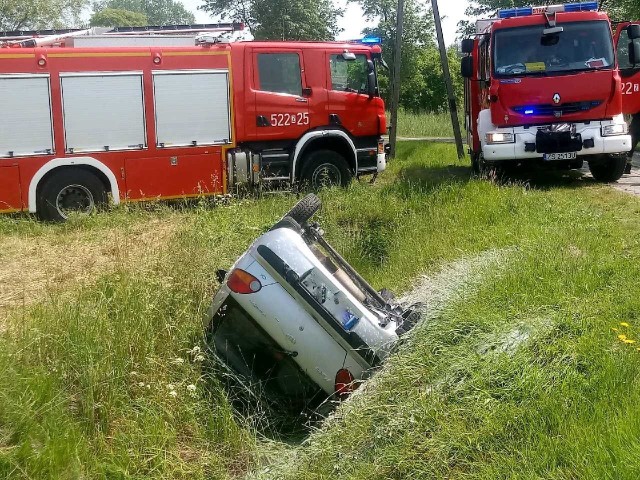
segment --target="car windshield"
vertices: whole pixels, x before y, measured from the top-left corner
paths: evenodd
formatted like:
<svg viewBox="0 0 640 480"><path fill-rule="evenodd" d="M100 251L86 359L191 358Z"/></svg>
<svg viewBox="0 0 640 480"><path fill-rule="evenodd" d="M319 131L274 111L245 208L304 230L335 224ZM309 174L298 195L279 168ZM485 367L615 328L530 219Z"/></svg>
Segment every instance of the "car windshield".
<svg viewBox="0 0 640 480"><path fill-rule="evenodd" d="M558 33L543 35L544 25L521 27L496 31L493 38L494 72L498 77L549 74L578 71L584 71L614 67L614 54L610 27L606 21L590 21L585 22L558 23L557 27L563 27L563 31Z"/></svg>

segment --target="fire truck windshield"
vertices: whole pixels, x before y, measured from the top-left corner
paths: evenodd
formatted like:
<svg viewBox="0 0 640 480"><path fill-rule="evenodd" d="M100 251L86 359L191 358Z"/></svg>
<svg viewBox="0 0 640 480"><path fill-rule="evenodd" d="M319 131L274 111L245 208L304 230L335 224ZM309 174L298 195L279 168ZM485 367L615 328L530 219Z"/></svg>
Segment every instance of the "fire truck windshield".
<svg viewBox="0 0 640 480"><path fill-rule="evenodd" d="M551 75L600 69L613 68L615 61L611 31L607 21L584 21L583 22L557 23L564 28L562 32L543 36L544 25L500 29L495 31L493 41L493 56L494 73L498 77L537 75Z"/></svg>

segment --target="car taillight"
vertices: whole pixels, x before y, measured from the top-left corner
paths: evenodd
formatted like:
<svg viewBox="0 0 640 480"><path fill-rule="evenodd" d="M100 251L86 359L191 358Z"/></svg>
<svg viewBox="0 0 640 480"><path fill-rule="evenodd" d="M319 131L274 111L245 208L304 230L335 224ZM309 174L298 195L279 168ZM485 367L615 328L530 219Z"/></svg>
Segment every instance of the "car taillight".
<svg viewBox="0 0 640 480"><path fill-rule="evenodd" d="M356 386L354 382L354 378L350 371L346 369L340 369L337 373L335 379L335 393L341 396L346 396L354 390Z"/></svg>
<svg viewBox="0 0 640 480"><path fill-rule="evenodd" d="M227 286L235 293L244 294L257 293L262 287L260 281L255 277L249 273L241 269L234 269L229 276L227 282Z"/></svg>

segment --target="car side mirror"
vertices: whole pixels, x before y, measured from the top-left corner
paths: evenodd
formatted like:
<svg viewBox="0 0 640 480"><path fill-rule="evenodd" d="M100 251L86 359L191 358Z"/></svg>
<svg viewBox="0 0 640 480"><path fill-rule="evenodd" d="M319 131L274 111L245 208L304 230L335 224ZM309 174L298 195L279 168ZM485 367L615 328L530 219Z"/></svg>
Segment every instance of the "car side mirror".
<svg viewBox="0 0 640 480"><path fill-rule="evenodd" d="M474 44L474 40L469 38L467 39L463 39L461 43L461 50L463 54L469 54L473 52Z"/></svg>
<svg viewBox="0 0 640 480"><path fill-rule="evenodd" d="M469 78L473 77L473 57L469 55L470 56L466 56L461 59L461 76L464 78Z"/></svg>
<svg viewBox="0 0 640 480"><path fill-rule="evenodd" d="M367 66L368 70L367 79L367 92L370 98L374 98L376 91L376 85L375 68L372 60L367 60Z"/></svg>
<svg viewBox="0 0 640 480"><path fill-rule="evenodd" d="M629 60L631 64L635 66L640 65L640 38L636 38L629 43Z"/></svg>
<svg viewBox="0 0 640 480"><path fill-rule="evenodd" d="M628 38L632 40L639 39L640 37L640 24L632 24L627 27L627 30Z"/></svg>

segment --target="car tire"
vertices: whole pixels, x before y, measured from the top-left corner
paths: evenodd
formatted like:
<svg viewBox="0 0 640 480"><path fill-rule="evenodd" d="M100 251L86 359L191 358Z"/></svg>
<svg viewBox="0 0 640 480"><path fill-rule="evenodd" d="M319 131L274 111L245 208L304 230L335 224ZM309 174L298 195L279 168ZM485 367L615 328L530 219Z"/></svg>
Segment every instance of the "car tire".
<svg viewBox="0 0 640 480"><path fill-rule="evenodd" d="M36 200L37 213L40 219L47 221L61 222L66 221L71 213L76 212L86 216L92 213L97 209L107 204L107 193L103 184L100 179L90 172L80 169L66 169L55 173L45 181L40 190Z"/></svg>
<svg viewBox="0 0 640 480"><path fill-rule="evenodd" d="M299 201L284 215L283 220L288 217L296 222L297 224L302 225L306 223L321 207L321 199L316 195L312 193L307 195Z"/></svg>
<svg viewBox="0 0 640 480"><path fill-rule="evenodd" d="M332 150L316 150L305 157L304 166L301 177L303 183L307 185L314 190L318 190L325 187L336 186L346 187L351 181L353 176L345 158L338 153Z"/></svg>
<svg viewBox="0 0 640 480"><path fill-rule="evenodd" d="M607 183L614 182L620 179L624 173L627 162L626 156L619 155L621 156L611 156L599 161L589 161L589 170L596 181Z"/></svg>

